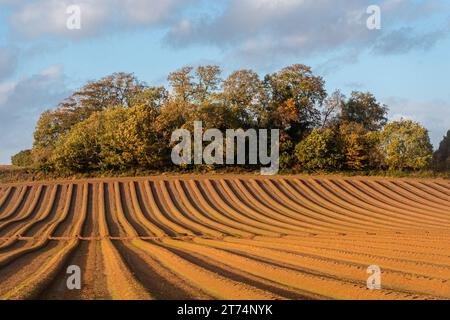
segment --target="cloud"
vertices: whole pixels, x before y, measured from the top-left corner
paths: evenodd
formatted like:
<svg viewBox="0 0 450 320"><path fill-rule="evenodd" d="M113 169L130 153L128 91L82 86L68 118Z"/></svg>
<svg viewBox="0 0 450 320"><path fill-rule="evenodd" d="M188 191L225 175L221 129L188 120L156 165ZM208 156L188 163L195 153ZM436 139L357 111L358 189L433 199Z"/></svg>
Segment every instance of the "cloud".
<svg viewBox="0 0 450 320"><path fill-rule="evenodd" d="M384 100L390 108L389 118L393 120L398 120L402 118L419 122L427 128L430 132L430 137L432 142L435 147L438 147L443 137L450 128L450 102L442 100L420 101L396 97L390 97Z"/></svg>
<svg viewBox="0 0 450 320"><path fill-rule="evenodd" d="M154 26L166 23L176 17L179 10L183 9L197 0L78 0L36 0L32 1L19 1L11 5L12 13L9 18L10 25L15 33L30 38L34 38L42 36L50 36L74 38L80 38L110 33L137 27ZM68 17L67 8L72 5L78 5L81 10L81 30L69 30L66 26Z"/></svg>
<svg viewBox="0 0 450 320"><path fill-rule="evenodd" d="M230 0L228 6L220 15L213 17L202 17L196 20L190 20L186 19L174 26L167 36L167 40L175 46L181 46L198 43L207 43L222 47L238 46L241 51L251 52L257 50L271 48L275 50L307 53L315 50L333 47L354 37L365 37L369 35L363 19L364 5L355 5L358 1L350 0L353 5L336 5L335 1L329 0L320 1L304 0L283 0L273 1L265 0L261 1L253 0Z"/></svg>
<svg viewBox="0 0 450 320"><path fill-rule="evenodd" d="M366 26L367 10L374 0L348 0L344 1L326 0L219 0L212 1L196 0L48 0L19 1L0 0L0 5L9 7L9 22L13 35L34 39L53 37L60 39L82 39L138 29L155 28L164 32L163 43L175 50L192 46L211 46L221 49L227 61L238 61L263 67L273 66L287 58L308 58L319 54L325 62L324 69L332 70L337 66L354 63L362 53L385 54L405 53L414 50L427 50L440 40L448 36L450 28L433 25L425 32L420 32L419 23L437 15L441 21L450 11L450 2L442 0L431 1L421 0L388 0L378 1L381 8L382 30L369 30ZM66 26L68 16L66 12L67 6L77 4L81 9L81 30L69 30ZM353 57L343 59L347 53Z"/></svg>
<svg viewBox="0 0 450 320"><path fill-rule="evenodd" d="M7 78L13 74L15 72L18 62L17 56L18 54L17 50L13 48L4 47L0 47L0 81Z"/></svg>
<svg viewBox="0 0 450 320"><path fill-rule="evenodd" d="M406 52L417 49L429 49L441 38L448 36L450 30L435 26L426 33L418 33L414 27L421 21L434 15L441 15L449 10L450 6L447 1L429 1L389 0L380 1L382 24L382 30L369 30L365 24L369 16L366 11L369 5L373 4L373 0L350 0L346 1L324 0L229 0L223 11L217 14L199 16L183 19L171 27L165 38L166 42L175 48L197 45L209 45L217 47L233 55L238 59L273 61L281 57L309 57L317 54L337 52L338 57L332 57L326 68L333 69L334 62L354 63L358 55L376 46L373 52L385 54L389 53ZM352 59L341 59L346 55L347 51L352 55Z"/></svg>
<svg viewBox="0 0 450 320"><path fill-rule="evenodd" d="M391 32L381 37L377 43L373 48L373 52L381 54L404 54L416 49L425 51L431 48L439 41L447 37L450 27L444 28L440 30L434 30L430 32L420 33L416 33L413 28L405 27Z"/></svg>
<svg viewBox="0 0 450 320"><path fill-rule="evenodd" d="M32 141L32 135L40 113L47 109L52 108L61 100L68 95L69 91L66 86L63 71L60 66L53 66L44 70L37 74L22 79L15 82L6 82L0 83L0 163L9 163L11 156L25 146L31 147Z"/></svg>
<svg viewBox="0 0 450 320"><path fill-rule="evenodd" d="M327 75L339 69L342 65L351 64L357 63L359 59L359 52L354 49L352 50L344 50L344 52L336 55L330 58L316 68L317 72L322 75Z"/></svg>

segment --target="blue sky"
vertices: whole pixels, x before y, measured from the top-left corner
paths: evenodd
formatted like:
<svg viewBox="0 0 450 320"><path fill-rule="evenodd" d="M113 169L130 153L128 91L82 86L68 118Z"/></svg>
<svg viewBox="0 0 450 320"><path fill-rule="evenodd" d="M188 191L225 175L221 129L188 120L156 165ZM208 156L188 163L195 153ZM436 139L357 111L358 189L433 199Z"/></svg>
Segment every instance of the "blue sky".
<svg viewBox="0 0 450 320"><path fill-rule="evenodd" d="M12 154L31 146L34 126L40 113L50 108L88 80L98 79L116 71L132 72L149 84L164 84L167 73L186 65L217 64L222 67L224 75L241 68L250 68L262 74L274 72L287 65L298 63L310 65L316 73L324 77L329 93L339 88L347 95L353 90L372 91L380 101L389 105L391 119L406 118L420 121L429 129L433 144L437 145L450 126L450 92L448 82L450 71L450 2L445 0L391 0L377 1L355 0L340 1L330 0L69 0L0 0L0 163L8 163ZM368 5L377 4L381 10L381 30L369 30L366 25ZM69 30L66 26L68 15L65 8L77 4L81 10L81 30Z"/></svg>

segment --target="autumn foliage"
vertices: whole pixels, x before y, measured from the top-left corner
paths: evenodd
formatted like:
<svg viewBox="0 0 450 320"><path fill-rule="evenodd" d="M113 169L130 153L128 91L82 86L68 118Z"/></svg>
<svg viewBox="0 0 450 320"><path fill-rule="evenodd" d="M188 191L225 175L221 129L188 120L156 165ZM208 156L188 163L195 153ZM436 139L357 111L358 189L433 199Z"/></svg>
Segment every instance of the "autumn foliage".
<svg viewBox="0 0 450 320"><path fill-rule="evenodd" d="M116 73L99 80L88 83L59 104L56 109L45 111L37 123L32 151L27 153L29 161L39 170L69 173L87 172L120 171L135 169L153 169L162 171L174 167L169 157L172 146L170 138L173 131L180 128L192 129L194 121L202 121L204 129L217 128L223 131L227 129L280 129L280 162L282 169L293 169L310 171L363 170L419 170L428 167L432 160L432 150L427 130L417 123L403 120L387 124L388 107L379 103L370 92L353 92L348 99L338 91L330 95L326 92L324 79L313 74L311 68L300 64L287 67L275 73L262 77L250 70L238 70L222 80L220 67L215 66L185 67L168 75L169 87L152 87L138 80L133 74ZM442 152L434 156L440 162L439 168L447 169L444 144Z"/></svg>

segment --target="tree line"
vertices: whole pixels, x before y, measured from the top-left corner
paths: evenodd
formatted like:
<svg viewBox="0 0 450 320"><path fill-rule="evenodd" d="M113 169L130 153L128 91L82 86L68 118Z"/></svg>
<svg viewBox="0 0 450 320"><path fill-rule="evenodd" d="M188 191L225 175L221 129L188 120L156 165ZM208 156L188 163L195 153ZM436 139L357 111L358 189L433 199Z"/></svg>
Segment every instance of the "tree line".
<svg viewBox="0 0 450 320"><path fill-rule="evenodd" d="M194 121L202 121L204 130L211 128L225 129L280 129L280 167L287 170L310 171L353 171L386 170L413 171L431 168L438 171L450 171L450 130L434 154L427 129L417 122L403 120L387 123L388 107L378 102L375 96L369 92L352 92L348 98L339 91L329 94L325 91L325 79L314 74L309 66L296 64L262 77L250 70L235 71L223 80L219 66L185 67L169 74L168 79L169 87L159 86L149 86L130 73L115 73L97 81L91 81L62 101L55 109L45 111L40 117L35 129L33 147L12 157L12 164L20 166L30 166L42 172L77 173L147 169L164 171L174 169L170 157L172 146L171 135L174 130L184 128L192 131Z"/></svg>

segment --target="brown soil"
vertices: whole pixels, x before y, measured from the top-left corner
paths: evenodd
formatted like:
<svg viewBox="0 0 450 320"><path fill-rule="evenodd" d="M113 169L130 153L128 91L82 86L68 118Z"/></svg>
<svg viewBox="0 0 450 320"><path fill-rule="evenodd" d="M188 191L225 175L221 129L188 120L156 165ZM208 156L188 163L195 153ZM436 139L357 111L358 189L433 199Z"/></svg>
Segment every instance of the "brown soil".
<svg viewBox="0 0 450 320"><path fill-rule="evenodd" d="M102 179L10 184L0 186L0 298L7 299L325 299L450 299L450 182L446 180L416 179L317 177L260 177L244 175L240 176L199 176ZM382 271L382 290L367 290L367 267L378 264ZM75 264L81 268L81 290L68 290L66 268Z"/></svg>

